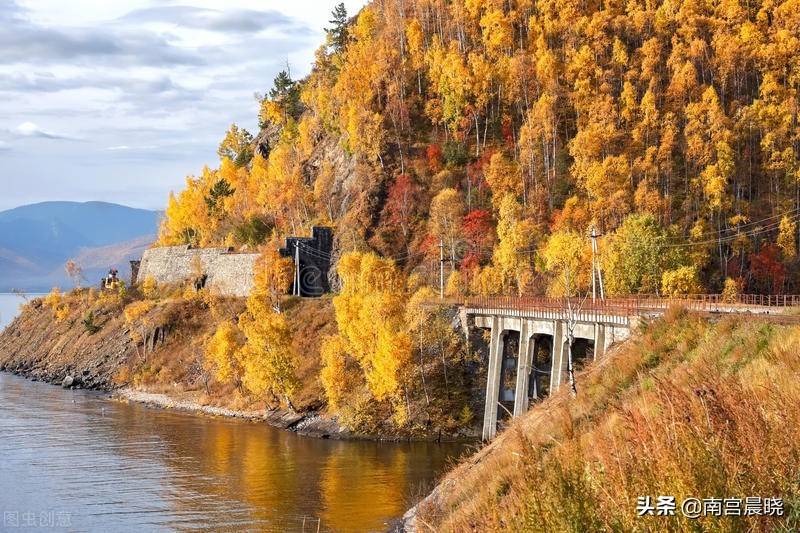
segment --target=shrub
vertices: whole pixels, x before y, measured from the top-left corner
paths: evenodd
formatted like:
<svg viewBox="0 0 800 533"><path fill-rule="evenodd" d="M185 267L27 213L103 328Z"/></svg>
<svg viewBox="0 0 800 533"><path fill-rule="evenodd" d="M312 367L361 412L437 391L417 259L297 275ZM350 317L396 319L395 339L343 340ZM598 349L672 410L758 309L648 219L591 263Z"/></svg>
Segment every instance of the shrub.
<svg viewBox="0 0 800 533"><path fill-rule="evenodd" d="M727 303L731 303L735 302L737 298L740 291L740 284L735 280L731 278L726 278L723 289L722 294L722 300Z"/></svg>
<svg viewBox="0 0 800 533"><path fill-rule="evenodd" d="M148 299L156 299L158 296L158 288L156 280L153 276L147 276L143 282L141 286L141 291L143 296Z"/></svg>
<svg viewBox="0 0 800 533"><path fill-rule="evenodd" d="M82 321L84 328L89 334L89 335L93 335L99 331L100 331L101 327L95 323L95 316L93 311L89 311L84 317Z"/></svg>
<svg viewBox="0 0 800 533"><path fill-rule="evenodd" d="M696 267L692 266L685 266L663 272L661 287L663 295L672 297L683 296L702 293L702 285L701 285Z"/></svg>

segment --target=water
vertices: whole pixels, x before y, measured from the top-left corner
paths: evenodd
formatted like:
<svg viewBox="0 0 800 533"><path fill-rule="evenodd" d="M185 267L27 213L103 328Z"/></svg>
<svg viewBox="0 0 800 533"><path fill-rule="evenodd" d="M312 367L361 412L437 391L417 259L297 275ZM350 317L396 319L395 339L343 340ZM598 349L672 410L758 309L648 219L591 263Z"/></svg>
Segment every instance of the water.
<svg viewBox="0 0 800 533"><path fill-rule="evenodd" d="M19 311L19 306L25 301L22 297L15 294L0 293L0 331L11 322L15 318Z"/></svg>
<svg viewBox="0 0 800 533"><path fill-rule="evenodd" d="M385 444L368 442L345 442L305 438L258 423L201 417L111 401L97 393L67 390L0 373L0 512L4 513L0 530L25 531L24 524L52 531L156 531L179 530L237 531L317 531L318 519L321 531L385 531L390 520L404 514L410 497L422 495L461 447L428 443Z"/></svg>

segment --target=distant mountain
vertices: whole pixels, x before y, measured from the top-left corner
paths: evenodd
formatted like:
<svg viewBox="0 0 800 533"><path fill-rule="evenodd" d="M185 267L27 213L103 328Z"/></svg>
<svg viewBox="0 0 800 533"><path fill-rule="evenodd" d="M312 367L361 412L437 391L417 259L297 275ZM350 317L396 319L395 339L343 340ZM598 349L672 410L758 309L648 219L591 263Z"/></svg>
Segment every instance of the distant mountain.
<svg viewBox="0 0 800 533"><path fill-rule="evenodd" d="M67 259L74 259L83 269L88 283L93 285L111 267L118 268L124 276L128 271L128 261L138 256L155 238L161 212L139 209L103 202L43 202L0 212L0 292L17 288L32 291L48 290L53 286L69 286L71 282L66 277L63 267Z"/></svg>

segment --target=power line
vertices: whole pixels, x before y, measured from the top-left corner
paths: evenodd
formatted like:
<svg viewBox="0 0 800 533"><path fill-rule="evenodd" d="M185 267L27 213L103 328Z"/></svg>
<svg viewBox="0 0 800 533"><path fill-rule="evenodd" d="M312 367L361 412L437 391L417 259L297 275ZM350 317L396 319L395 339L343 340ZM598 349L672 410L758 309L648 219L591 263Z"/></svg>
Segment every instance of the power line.
<svg viewBox="0 0 800 533"><path fill-rule="evenodd" d="M740 232L752 226L756 226L786 216L791 215L793 216L800 213L800 208L796 209L793 209L783 213L776 214L761 220L750 222L732 227L723 228L717 231L713 231L697 235L695 238L710 237L716 236L721 233L734 232Z"/></svg>
<svg viewBox="0 0 800 533"><path fill-rule="evenodd" d="M757 227L752 230L735 234L721 238L708 240L699 242L689 242L670 244L663 244L662 248L681 248L699 246L704 246L712 244L716 244L732 242L742 237L752 237L773 231L779 228L782 221L779 221L764 227ZM796 220L800 217L800 213L798 213L789 218L790 222Z"/></svg>

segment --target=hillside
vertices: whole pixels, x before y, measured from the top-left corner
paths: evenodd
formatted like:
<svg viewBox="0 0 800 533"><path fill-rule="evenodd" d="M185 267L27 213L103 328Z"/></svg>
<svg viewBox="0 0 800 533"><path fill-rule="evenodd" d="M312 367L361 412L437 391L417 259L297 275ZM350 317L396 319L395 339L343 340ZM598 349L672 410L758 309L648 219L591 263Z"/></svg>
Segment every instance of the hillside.
<svg viewBox="0 0 800 533"><path fill-rule="evenodd" d="M632 2L388 0L370 3L352 20L339 10L308 78L295 81L282 72L261 102L257 135L232 125L219 148L221 165L187 178L187 187L172 197L159 242L254 246L322 223L336 227L337 253L368 250L394 259L435 286L439 244L445 244L448 274L455 269L464 287L476 293L558 292L559 274L539 263L554 235L583 243L592 226L599 232L608 293L720 292L726 282L753 293L797 291L800 200L796 187L800 169L800 38L800 16L796 0L743 2ZM590 276L581 274L574 283L585 291ZM584 252L576 258L583 271L590 269ZM641 258L626 252L636 242Z"/></svg>
<svg viewBox="0 0 800 533"><path fill-rule="evenodd" d="M578 396L572 399L566 390L558 393L516 420L495 441L453 469L420 507L416 531L567 531L795 531L799 527L797 471L800 465L800 389L797 385L800 374L800 327L780 326L761 320L724 319L714 322L674 310L670 315L645 327L644 331L578 377ZM694 520L681 516L680 505L685 498L742 498L746 496L776 497L784 499L784 516L719 517L707 516ZM675 496L679 508L675 516L636 517L637 496Z"/></svg>
<svg viewBox="0 0 800 533"><path fill-rule="evenodd" d="M67 286L71 283L62 268L68 259L74 259L83 267L86 280L93 284L113 265L123 272L127 269L127 261L138 256L154 239L161 213L100 202L75 203L71 202L44 202L0 212L0 292L16 289L35 291L48 290L56 285Z"/></svg>
<svg viewBox="0 0 800 533"><path fill-rule="evenodd" d="M265 376L277 371L260 355L255 379L248 372L240 382L219 378L221 357L211 355L220 344L226 352L236 340L217 336L218 325L240 322L247 304L242 298L219 298L204 291L187 296L180 288L148 290L146 296L135 290L99 291L93 287L64 293L57 291L28 301L11 324L0 332L0 370L58 385L69 375L75 380L73 387L117 392L123 398L170 407L180 404L191 410L262 419L271 424L307 435L327 438L420 439L462 439L474 436L474 428L454 420L452 414L460 409L462 399L454 387L454 381L470 382L475 403L479 405L481 384L466 375L467 368L453 365L449 370L450 390L447 398L436 360L431 360L426 373L431 392L428 405L423 405L419 397L412 405L408 424L397 428L386 405L369 401L371 411L355 405L338 413L329 406L321 376L325 355L320 340L337 330L330 299L285 298L281 307L289 325L282 354L292 370L291 405L287 405L269 388L253 394L254 379L268 381ZM241 365L253 365L244 358L230 353L229 374ZM344 378L352 382L355 376Z"/></svg>
<svg viewBox="0 0 800 533"><path fill-rule="evenodd" d="M465 395L470 385L457 383L459 398L445 393L451 408L442 410L430 393L429 362L441 359L441 376L449 386L448 370L475 362L439 315L433 324L424 306L441 291L456 299L468 295L586 295L596 281L599 264L605 295L784 294L800 291L800 188L800 103L800 11L797 0L741 2L653 1L610 2L465 0L386 0L370 2L352 19L339 5L308 77L297 81L282 71L260 101L258 133L231 125L219 146L220 164L186 177L186 188L171 195L159 233L158 245L228 246L262 252L265 260L257 276L257 292L239 322L219 324L205 357L219 361L219 381L248 384L252 394L274 394L289 403L296 384L285 354L288 320L274 303L292 277L276 254L283 237L308 233L314 224L334 229L333 278L336 331L322 340L322 380L329 405L359 421L381 419L391 412L397 427L413 425L411 411L422 404L417 420L437 419L465 425L476 415Z"/></svg>

